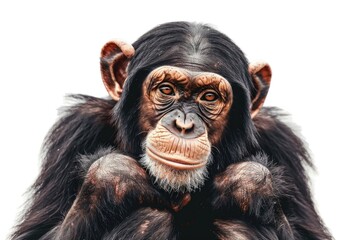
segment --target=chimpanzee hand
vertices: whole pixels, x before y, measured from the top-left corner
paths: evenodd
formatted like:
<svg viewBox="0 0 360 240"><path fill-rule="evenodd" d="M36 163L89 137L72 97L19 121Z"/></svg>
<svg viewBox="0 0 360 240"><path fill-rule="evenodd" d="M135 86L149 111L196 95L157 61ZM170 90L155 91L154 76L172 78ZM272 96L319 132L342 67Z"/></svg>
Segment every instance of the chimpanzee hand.
<svg viewBox="0 0 360 240"><path fill-rule="evenodd" d="M134 209L143 206L147 206L162 202L161 201L159 194L151 184L148 176L144 169L133 158L116 153L111 153L102 157L93 163L88 171L80 191L70 210L67 214L62 224L57 229L55 234L57 239L95 239L102 236L105 232L110 230Z"/></svg>
<svg viewBox="0 0 360 240"><path fill-rule="evenodd" d="M276 195L273 182L273 177L269 169L260 163L252 161L245 161L228 166L225 171L215 177L214 181L214 185L216 192L212 202L215 209L222 210L225 208L233 210L237 213L236 208L241 214L247 221L260 223L260 225L264 225L272 227L277 233L281 240L281 236L292 236L292 232L288 222L282 210Z"/></svg>

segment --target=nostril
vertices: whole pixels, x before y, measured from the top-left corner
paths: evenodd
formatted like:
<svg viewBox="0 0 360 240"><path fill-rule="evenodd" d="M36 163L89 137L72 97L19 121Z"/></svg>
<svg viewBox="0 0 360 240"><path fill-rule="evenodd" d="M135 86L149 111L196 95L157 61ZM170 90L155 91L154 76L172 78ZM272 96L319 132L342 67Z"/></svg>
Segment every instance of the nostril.
<svg viewBox="0 0 360 240"><path fill-rule="evenodd" d="M178 123L178 119L176 119L173 123L173 127L179 131L180 132L182 132L182 128L183 129Z"/></svg>
<svg viewBox="0 0 360 240"><path fill-rule="evenodd" d="M194 128L194 124L192 124L191 127L185 129L185 134L189 134L189 133L193 132Z"/></svg>

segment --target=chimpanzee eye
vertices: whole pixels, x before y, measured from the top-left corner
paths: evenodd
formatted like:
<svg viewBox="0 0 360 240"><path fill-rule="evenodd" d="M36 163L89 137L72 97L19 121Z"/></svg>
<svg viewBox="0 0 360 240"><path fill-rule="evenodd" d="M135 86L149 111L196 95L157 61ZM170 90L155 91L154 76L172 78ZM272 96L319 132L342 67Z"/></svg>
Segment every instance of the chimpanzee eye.
<svg viewBox="0 0 360 240"><path fill-rule="evenodd" d="M175 95L175 91L174 91L173 87L168 84L164 84L159 87L160 92L166 95Z"/></svg>
<svg viewBox="0 0 360 240"><path fill-rule="evenodd" d="M212 92L207 92L202 95L201 100L205 101L209 101L209 102L217 100L219 98L217 94L216 93L211 91Z"/></svg>

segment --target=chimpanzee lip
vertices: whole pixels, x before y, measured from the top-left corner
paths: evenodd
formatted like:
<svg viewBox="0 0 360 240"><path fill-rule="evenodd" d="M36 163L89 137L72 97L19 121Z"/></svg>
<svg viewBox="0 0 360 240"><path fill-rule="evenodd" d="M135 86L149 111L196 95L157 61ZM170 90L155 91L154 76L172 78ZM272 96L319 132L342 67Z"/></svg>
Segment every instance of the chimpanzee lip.
<svg viewBox="0 0 360 240"><path fill-rule="evenodd" d="M155 148L150 145L151 146L147 146L147 154L150 158L168 166L169 166L177 170L192 170L200 168L206 165L206 160L196 160L190 159L184 156L176 154L168 154L157 151Z"/></svg>

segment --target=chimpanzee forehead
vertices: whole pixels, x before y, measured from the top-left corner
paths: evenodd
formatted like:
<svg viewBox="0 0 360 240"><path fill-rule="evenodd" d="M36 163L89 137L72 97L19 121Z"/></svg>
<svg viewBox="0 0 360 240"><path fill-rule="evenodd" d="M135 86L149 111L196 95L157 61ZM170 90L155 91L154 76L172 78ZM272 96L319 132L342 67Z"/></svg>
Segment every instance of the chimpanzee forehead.
<svg viewBox="0 0 360 240"><path fill-rule="evenodd" d="M200 87L211 85L220 85L220 83L230 86L229 82L225 78L218 74L210 72L203 72L193 71L186 69L178 67L172 66L162 66L155 69L148 75L148 79L151 79L151 81L161 82L164 81L174 81L178 84L185 85L194 85Z"/></svg>

